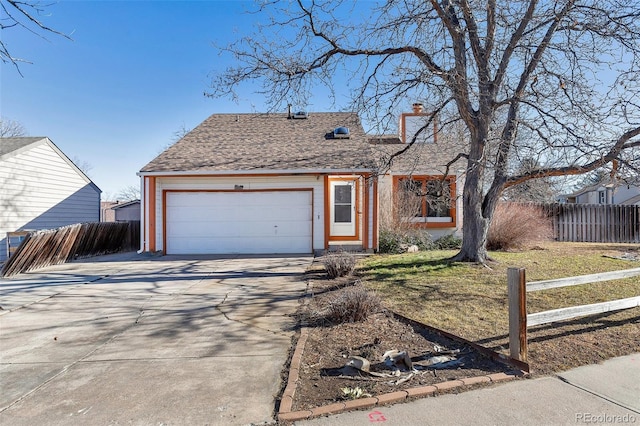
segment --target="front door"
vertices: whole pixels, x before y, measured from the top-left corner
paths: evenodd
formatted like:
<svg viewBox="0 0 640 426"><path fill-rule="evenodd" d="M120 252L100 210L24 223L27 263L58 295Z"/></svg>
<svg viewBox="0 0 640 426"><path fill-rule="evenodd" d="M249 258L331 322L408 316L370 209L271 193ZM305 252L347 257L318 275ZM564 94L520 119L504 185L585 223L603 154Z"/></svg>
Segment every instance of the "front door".
<svg viewBox="0 0 640 426"><path fill-rule="evenodd" d="M341 237L356 237L356 180L337 180L330 182L330 235Z"/></svg>

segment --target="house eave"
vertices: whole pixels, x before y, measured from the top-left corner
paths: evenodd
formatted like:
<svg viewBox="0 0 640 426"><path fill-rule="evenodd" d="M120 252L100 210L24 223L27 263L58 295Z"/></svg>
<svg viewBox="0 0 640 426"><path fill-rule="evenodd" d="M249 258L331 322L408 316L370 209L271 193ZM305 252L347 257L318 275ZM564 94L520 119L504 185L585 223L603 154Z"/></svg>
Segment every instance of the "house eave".
<svg viewBox="0 0 640 426"><path fill-rule="evenodd" d="M351 168L349 169L294 169L272 170L221 170L213 171L209 170L187 171L141 171L137 173L138 176L143 177L153 176L158 177L202 176L204 177L215 176L260 175L267 175L280 176L285 175L289 176L296 175L354 174L365 174L372 173L374 169L366 168Z"/></svg>

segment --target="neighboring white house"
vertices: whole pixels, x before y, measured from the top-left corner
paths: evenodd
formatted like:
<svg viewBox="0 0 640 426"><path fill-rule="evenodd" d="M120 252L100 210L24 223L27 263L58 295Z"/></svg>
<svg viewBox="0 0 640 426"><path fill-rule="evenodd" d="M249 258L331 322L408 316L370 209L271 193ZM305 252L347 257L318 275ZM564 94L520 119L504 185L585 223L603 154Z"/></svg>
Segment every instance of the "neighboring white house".
<svg viewBox="0 0 640 426"><path fill-rule="evenodd" d="M0 263L7 259L7 232L49 229L76 223L100 221L100 190L48 137L0 138Z"/></svg>
<svg viewBox="0 0 640 426"><path fill-rule="evenodd" d="M609 205L613 204L620 205L640 205L640 183L628 183L618 180L608 180L604 182L584 188L566 197L566 202L580 204L598 204Z"/></svg>

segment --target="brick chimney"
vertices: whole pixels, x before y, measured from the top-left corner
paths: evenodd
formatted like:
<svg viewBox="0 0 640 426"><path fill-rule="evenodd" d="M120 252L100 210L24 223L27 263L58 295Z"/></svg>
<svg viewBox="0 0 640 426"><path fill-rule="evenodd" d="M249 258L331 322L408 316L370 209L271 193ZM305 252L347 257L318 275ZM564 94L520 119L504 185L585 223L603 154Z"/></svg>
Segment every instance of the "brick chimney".
<svg viewBox="0 0 640 426"><path fill-rule="evenodd" d="M402 142L407 143L411 140L419 128L420 128L425 124L429 114L424 111L423 103L417 102L412 104L412 113L402 113L399 122L399 135ZM426 136L431 132L427 131L423 132L421 137L419 136L418 142L427 143L436 143L437 141L438 126L437 117L434 117L432 125L433 125L433 139L427 140Z"/></svg>

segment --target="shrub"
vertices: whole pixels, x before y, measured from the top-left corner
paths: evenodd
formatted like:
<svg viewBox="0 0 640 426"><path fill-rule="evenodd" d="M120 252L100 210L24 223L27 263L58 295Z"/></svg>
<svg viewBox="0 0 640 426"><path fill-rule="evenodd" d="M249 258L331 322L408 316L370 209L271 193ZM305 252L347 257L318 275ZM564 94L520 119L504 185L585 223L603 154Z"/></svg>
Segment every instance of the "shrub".
<svg viewBox="0 0 640 426"><path fill-rule="evenodd" d="M488 232L487 241L487 250L506 250L522 248L540 241L549 241L552 237L552 228L551 219L545 215L541 208L531 204L511 203L502 203L497 206Z"/></svg>
<svg viewBox="0 0 640 426"><path fill-rule="evenodd" d="M355 268L356 262L356 257L350 253L339 251L341 252L329 253L322 257L322 262L330 279L346 276L352 273Z"/></svg>
<svg viewBox="0 0 640 426"><path fill-rule="evenodd" d="M436 250L448 250L459 249L461 248L462 240L453 234L449 234L439 238L434 241L431 246L431 249Z"/></svg>
<svg viewBox="0 0 640 426"><path fill-rule="evenodd" d="M399 192L390 197L384 194L382 203L389 205L393 205L393 209L382 209L380 217L379 252L384 253L397 254L406 252L407 246L416 245L421 250L428 250L432 242L430 234L424 230L417 227L412 221L416 211L422 202L419 198L409 194Z"/></svg>
<svg viewBox="0 0 640 426"><path fill-rule="evenodd" d="M362 284L358 283L346 288L341 291L333 298L329 300L326 307L320 315L323 319L333 324L338 324L363 321L371 315L381 311L382 307L379 297L373 293L366 290Z"/></svg>
<svg viewBox="0 0 640 426"><path fill-rule="evenodd" d="M401 246L402 242L402 238L396 233L392 231L381 228L379 236L379 253L387 253L394 254L402 252Z"/></svg>
<svg viewBox="0 0 640 426"><path fill-rule="evenodd" d="M380 253L386 253L397 254L406 252L407 246L416 245L421 250L428 250L432 244L431 236L426 231L416 228L397 228L393 229L381 229L379 237L379 249Z"/></svg>

